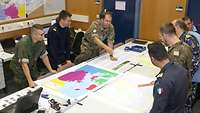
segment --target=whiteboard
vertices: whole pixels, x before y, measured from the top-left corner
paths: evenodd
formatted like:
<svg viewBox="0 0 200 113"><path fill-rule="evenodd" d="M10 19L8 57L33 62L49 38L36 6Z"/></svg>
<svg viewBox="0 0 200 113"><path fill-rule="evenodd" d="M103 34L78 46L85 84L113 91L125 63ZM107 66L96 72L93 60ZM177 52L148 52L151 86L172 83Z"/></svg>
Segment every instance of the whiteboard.
<svg viewBox="0 0 200 113"><path fill-rule="evenodd" d="M45 1L44 6L44 11L45 15L56 13L60 12L61 10L65 10L65 0L45 0L44 3Z"/></svg>
<svg viewBox="0 0 200 113"><path fill-rule="evenodd" d="M29 15L39 8L40 7L44 5L44 0L27 0L27 5L26 3L27 7L27 14Z"/></svg>

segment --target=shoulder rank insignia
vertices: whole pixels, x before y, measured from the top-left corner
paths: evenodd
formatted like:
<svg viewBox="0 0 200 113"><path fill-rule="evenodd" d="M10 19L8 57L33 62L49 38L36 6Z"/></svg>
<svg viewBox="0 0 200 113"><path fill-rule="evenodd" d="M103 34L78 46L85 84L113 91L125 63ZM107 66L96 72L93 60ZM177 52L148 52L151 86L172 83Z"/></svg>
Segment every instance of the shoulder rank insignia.
<svg viewBox="0 0 200 113"><path fill-rule="evenodd" d="M174 51L173 54L175 56L179 56L179 51Z"/></svg>
<svg viewBox="0 0 200 113"><path fill-rule="evenodd" d="M191 35L187 34L186 37L187 39L191 38Z"/></svg>
<svg viewBox="0 0 200 113"><path fill-rule="evenodd" d="M56 28L52 28L54 29L52 30L56 32L58 30Z"/></svg>
<svg viewBox="0 0 200 113"><path fill-rule="evenodd" d="M94 28L93 33L96 33L98 31L95 29Z"/></svg>

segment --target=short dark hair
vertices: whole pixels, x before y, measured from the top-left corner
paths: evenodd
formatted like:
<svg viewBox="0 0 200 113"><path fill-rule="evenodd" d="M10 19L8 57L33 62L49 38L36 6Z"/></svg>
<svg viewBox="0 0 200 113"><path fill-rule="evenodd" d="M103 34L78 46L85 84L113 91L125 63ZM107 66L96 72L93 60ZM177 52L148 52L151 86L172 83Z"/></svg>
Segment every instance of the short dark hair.
<svg viewBox="0 0 200 113"><path fill-rule="evenodd" d="M175 22L175 26L177 26L184 30L185 31L189 31L189 30L187 26L184 22L183 20L178 20Z"/></svg>
<svg viewBox="0 0 200 113"><path fill-rule="evenodd" d="M32 33L36 30L43 30L43 26L39 24L34 24L31 29L31 33Z"/></svg>
<svg viewBox="0 0 200 113"><path fill-rule="evenodd" d="M174 25L171 23L167 23L163 24L160 28L160 33L169 34L171 35L174 34L176 35L176 31Z"/></svg>
<svg viewBox="0 0 200 113"><path fill-rule="evenodd" d="M112 18L112 12L106 9L105 9L101 11L99 17L100 19L104 19L106 15L110 15Z"/></svg>
<svg viewBox="0 0 200 113"><path fill-rule="evenodd" d="M148 44L147 48L148 46L148 50L149 56L154 58L159 61L161 61L167 59L168 59L168 54L164 46L161 42L155 42L151 44Z"/></svg>
<svg viewBox="0 0 200 113"><path fill-rule="evenodd" d="M190 17L186 16L181 19L184 21L190 20L192 22L193 21Z"/></svg>
<svg viewBox="0 0 200 113"><path fill-rule="evenodd" d="M69 12L64 10L62 10L59 14L57 18L57 20L58 22L63 19L67 19L65 18L70 17L73 15Z"/></svg>

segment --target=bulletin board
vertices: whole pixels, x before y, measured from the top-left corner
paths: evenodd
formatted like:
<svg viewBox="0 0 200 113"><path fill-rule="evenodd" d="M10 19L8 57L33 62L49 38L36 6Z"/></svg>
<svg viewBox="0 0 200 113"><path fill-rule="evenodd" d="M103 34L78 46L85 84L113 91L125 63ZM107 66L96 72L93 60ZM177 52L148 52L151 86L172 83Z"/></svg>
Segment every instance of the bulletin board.
<svg viewBox="0 0 200 113"><path fill-rule="evenodd" d="M40 17L48 15L57 13L62 10L65 9L65 0L0 0L0 23L5 23L3 22L9 21L21 19Z"/></svg>

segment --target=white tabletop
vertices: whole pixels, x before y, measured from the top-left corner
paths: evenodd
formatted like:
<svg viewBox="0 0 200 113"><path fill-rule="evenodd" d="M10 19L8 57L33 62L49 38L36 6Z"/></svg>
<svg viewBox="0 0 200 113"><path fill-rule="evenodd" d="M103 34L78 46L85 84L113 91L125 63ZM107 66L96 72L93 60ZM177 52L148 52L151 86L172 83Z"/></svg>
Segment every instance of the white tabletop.
<svg viewBox="0 0 200 113"><path fill-rule="evenodd" d="M84 106L76 105L67 111L66 113L85 113L83 112L92 113L112 113L110 112L117 113L145 113L149 112L153 102L152 92L152 88L153 86L139 88L138 85L141 84L146 83L153 80L153 79L134 74L128 74L119 79L114 82L111 83L100 90L94 93L91 93L86 99L81 102Z"/></svg>
<svg viewBox="0 0 200 113"><path fill-rule="evenodd" d="M69 108L64 112L69 113L145 113L149 112L153 102L153 98L152 94L153 86L149 86L140 88L137 86L140 84L145 84L150 82L155 79L155 75L159 72L158 68L152 65L147 53L147 50L141 53L130 51L128 52L123 50L127 46L132 46L137 44L129 43L121 46L114 50L114 54L118 59L118 61L111 61L108 54L102 55L88 62L84 62L87 64L95 65L98 67L107 68L105 69L111 70L117 66L124 62L129 61L129 62L121 67L115 71L123 75L114 80L108 83L106 86L95 92L89 92L88 97L84 99L80 102L83 104L82 106L77 104ZM41 80L36 83L40 84L48 80L61 75L64 73L69 72L74 69L77 69L79 66L84 64L78 65L51 76L45 79ZM27 92L27 89L29 90L29 87L23 90L4 98L0 100L0 103L5 105L5 99L8 99L12 97L15 98L17 94ZM39 102L40 107L49 107L48 103L46 99L41 98ZM132 63L133 64L140 64L140 66L133 67ZM64 100L68 98L60 96ZM147 45L142 45L145 46Z"/></svg>

